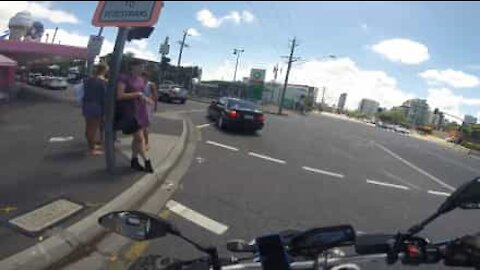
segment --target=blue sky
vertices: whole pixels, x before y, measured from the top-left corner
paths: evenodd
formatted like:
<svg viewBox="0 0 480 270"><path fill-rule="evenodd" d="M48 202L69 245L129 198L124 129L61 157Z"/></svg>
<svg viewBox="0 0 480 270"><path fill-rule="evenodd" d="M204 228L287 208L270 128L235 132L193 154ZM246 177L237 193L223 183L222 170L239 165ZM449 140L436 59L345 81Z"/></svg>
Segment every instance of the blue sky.
<svg viewBox="0 0 480 270"><path fill-rule="evenodd" d="M342 92L348 92L347 107L355 108L361 98L367 97L379 100L385 106L399 105L407 98L413 97L426 98L431 105L461 116L466 113L480 116L480 32L477 27L480 23L480 4L466 2L273 2L238 1L234 2L166 2L153 35L147 40L127 45L129 50L144 58L156 58L159 44L166 36L170 37L172 62L176 63L179 47L175 42L180 39L184 29L193 28L198 35L186 38L191 47L184 51L182 63L200 65L204 72L204 79L232 79L234 64L233 48L245 48L245 53L241 56L238 78L248 75L250 68L267 68L267 79L272 79L272 65L284 63L280 56L288 54L289 39L296 36L300 44L295 54L303 59L294 65L291 76L292 82L309 84L319 87L326 86L327 101L333 104ZM64 31L62 43L84 45L87 36L98 31L90 22L97 2L59 2L0 4L0 27L4 29L8 17L27 6L50 30L56 26ZM107 28L104 33L108 41L103 52L112 48L117 29ZM62 11L61 16L44 15L49 11ZM336 55L337 59L324 59L320 57L331 54ZM283 72L279 77L279 81L285 77ZM66 15L74 16L75 20Z"/></svg>

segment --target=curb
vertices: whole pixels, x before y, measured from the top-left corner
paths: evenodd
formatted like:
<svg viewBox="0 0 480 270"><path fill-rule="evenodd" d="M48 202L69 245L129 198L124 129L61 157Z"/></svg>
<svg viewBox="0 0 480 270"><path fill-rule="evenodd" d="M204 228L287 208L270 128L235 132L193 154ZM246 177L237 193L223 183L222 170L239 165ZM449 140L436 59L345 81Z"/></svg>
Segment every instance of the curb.
<svg viewBox="0 0 480 270"><path fill-rule="evenodd" d="M155 173L145 175L105 205L76 223L49 238L44 241L0 261L0 269L4 270L31 269L45 269L64 260L80 249L87 247L89 243L96 241L108 233L96 223L99 217L109 212L128 209L133 209L149 199L151 195L155 194L155 190L163 183L166 177L172 169L179 161L184 153L189 137L188 127L185 119L183 119L183 130L176 144L170 152L164 163L155 168Z"/></svg>

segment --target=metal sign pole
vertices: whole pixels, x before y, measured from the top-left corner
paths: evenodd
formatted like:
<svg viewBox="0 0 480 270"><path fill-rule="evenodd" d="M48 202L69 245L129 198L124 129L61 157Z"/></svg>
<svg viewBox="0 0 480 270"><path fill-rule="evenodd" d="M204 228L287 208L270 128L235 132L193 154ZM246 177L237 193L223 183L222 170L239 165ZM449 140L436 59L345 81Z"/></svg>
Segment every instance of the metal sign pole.
<svg viewBox="0 0 480 270"><path fill-rule="evenodd" d="M115 111L116 93L117 85L123 53L124 48L126 41L128 32L128 28L119 26L114 49L110 63L110 76L106 95L105 106L105 153L107 170L112 173L115 169L115 150L114 146L115 136L114 125Z"/></svg>

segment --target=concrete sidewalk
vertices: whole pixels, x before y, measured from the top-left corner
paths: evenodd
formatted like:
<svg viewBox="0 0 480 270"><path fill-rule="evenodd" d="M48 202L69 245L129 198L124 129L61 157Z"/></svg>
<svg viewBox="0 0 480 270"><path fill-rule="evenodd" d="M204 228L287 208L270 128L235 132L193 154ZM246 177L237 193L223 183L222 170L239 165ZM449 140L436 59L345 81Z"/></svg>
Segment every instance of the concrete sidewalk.
<svg viewBox="0 0 480 270"><path fill-rule="evenodd" d="M25 85L15 101L0 105L0 148L4 150L0 154L3 165L0 174L0 236L2 240L0 251L0 269L39 269L44 268L55 262L58 253L74 251L76 244L60 251L51 249L52 239L60 241L72 241L60 235L71 235L71 228L88 231L94 235L91 222L87 225L85 220L117 199L116 207L129 207L147 199L151 190L142 190L138 188L118 200L118 195L125 193L146 177L152 184L149 189L160 184L163 179L161 174L179 158L184 141L185 125L183 119L167 119L155 116L151 128L151 156L153 163L159 174L147 175L129 169L130 146L131 138L119 134L117 157L118 171L114 174L108 174L105 170L104 156L93 157L86 154L86 144L84 138L84 125L79 106L72 106L73 99L64 98L73 93L47 90ZM74 242L81 246L92 235L83 236L79 235ZM77 210L67 213L65 209L59 212L58 208L66 208L70 205L75 206ZM51 205L56 205L40 215L35 213ZM36 250L36 245L42 252L33 254L31 250ZM23 223L11 222L23 218Z"/></svg>

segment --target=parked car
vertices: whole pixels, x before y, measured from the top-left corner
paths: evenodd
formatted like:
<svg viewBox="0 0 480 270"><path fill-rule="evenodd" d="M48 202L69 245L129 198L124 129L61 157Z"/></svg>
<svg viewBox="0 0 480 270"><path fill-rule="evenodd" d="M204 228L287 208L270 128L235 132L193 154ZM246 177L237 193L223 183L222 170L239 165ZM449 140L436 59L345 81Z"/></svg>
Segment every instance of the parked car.
<svg viewBox="0 0 480 270"><path fill-rule="evenodd" d="M27 83L31 85L35 85L36 84L36 80L39 79L37 78L43 75L39 73L30 73L27 80Z"/></svg>
<svg viewBox="0 0 480 270"><path fill-rule="evenodd" d="M55 90L66 90L68 86L67 79L62 77L51 77L51 78L47 80L46 85L47 88Z"/></svg>
<svg viewBox="0 0 480 270"><path fill-rule="evenodd" d="M223 97L212 102L207 110L207 117L213 121L215 121L217 125L220 129L233 128L237 128L255 132L263 128L265 122L265 118L263 113L258 105L252 102L235 98Z"/></svg>
<svg viewBox="0 0 480 270"><path fill-rule="evenodd" d="M401 126L395 126L395 131L402 134L410 134L410 130L405 128Z"/></svg>
<svg viewBox="0 0 480 270"><path fill-rule="evenodd" d="M176 101L184 105L187 99L187 93L188 91L186 89L176 85L164 85L166 84L159 86L158 93L159 101L170 102L174 102Z"/></svg>

